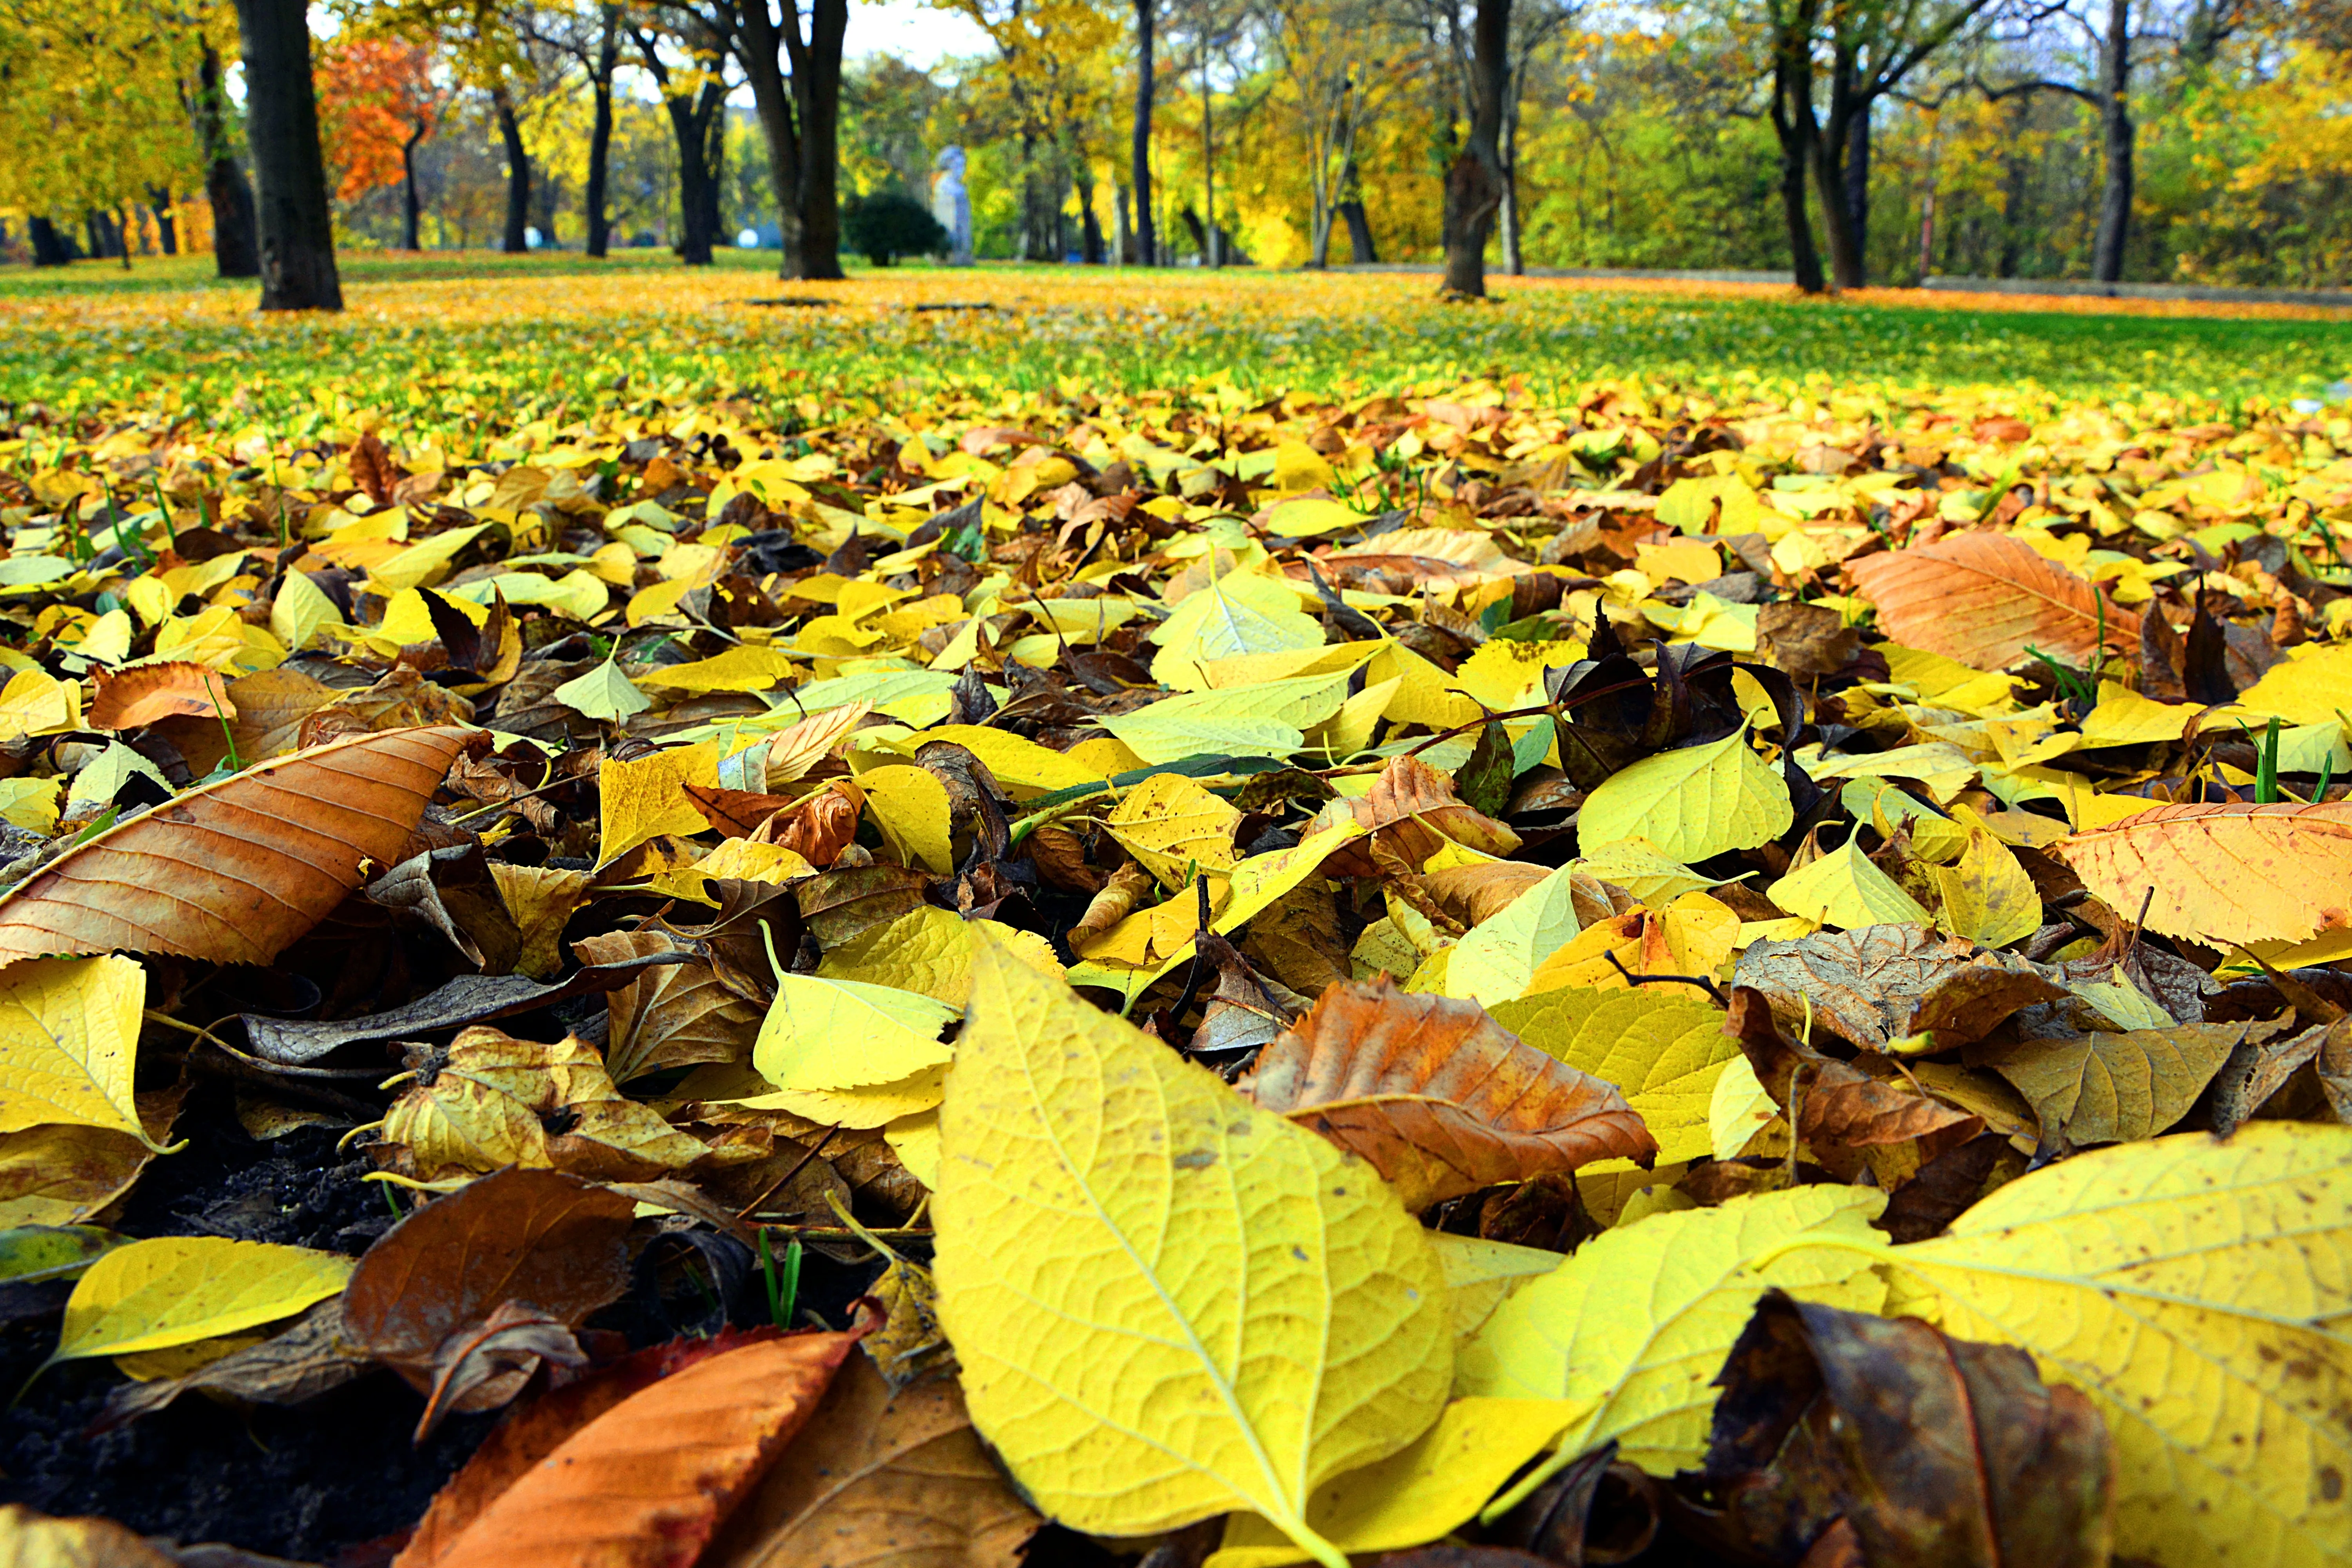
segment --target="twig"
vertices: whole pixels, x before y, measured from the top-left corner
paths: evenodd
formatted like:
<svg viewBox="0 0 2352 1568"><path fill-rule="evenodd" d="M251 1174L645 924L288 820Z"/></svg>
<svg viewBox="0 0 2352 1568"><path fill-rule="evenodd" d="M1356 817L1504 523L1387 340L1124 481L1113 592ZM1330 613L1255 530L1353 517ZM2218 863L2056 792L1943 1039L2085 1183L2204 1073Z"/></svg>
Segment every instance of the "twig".
<svg viewBox="0 0 2352 1568"><path fill-rule="evenodd" d="M1603 956L1631 985L1673 983L1685 984L1702 989L1719 1005L1728 1007L1728 1000L1717 982L1709 977L1671 973L1635 973L1626 969L1614 952L1604 952Z"/></svg>
<svg viewBox="0 0 2352 1568"><path fill-rule="evenodd" d="M837 1125L828 1129L823 1137L804 1153L799 1161L737 1213L738 1220L747 1219L758 1207L789 1182L824 1150L832 1139L841 1129Z"/></svg>

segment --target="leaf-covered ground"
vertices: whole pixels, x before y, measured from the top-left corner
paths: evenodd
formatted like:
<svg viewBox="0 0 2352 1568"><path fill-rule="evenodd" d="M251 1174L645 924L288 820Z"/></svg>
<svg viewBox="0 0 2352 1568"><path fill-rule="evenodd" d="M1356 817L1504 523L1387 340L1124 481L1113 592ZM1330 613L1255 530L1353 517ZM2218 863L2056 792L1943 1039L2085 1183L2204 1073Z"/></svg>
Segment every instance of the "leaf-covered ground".
<svg viewBox="0 0 2352 1568"><path fill-rule="evenodd" d="M1439 311L1390 279L1065 280L987 271L846 285L826 308L729 304L753 279L412 282L338 323L254 326L205 290L16 304L28 396L1 443L0 1370L29 1386L0 1427L10 1547L150 1563L205 1539L309 1563L811 1562L1275 1565L1465 1541L1508 1561L2341 1563L2351 1550L2352 752L2352 417L2287 404L2330 327L2074 317L2077 363L2236 350L2241 370L2103 400L2014 381L1903 389L1893 371L1808 388L1754 361L1699 379L1538 355L1549 321L1874 331L1903 312L1526 287L1497 310ZM1234 352L1235 373L1128 388L1099 355L1151 367ZM524 323L496 315L525 287L564 303ZM1280 331L1316 369L1282 392Z"/></svg>

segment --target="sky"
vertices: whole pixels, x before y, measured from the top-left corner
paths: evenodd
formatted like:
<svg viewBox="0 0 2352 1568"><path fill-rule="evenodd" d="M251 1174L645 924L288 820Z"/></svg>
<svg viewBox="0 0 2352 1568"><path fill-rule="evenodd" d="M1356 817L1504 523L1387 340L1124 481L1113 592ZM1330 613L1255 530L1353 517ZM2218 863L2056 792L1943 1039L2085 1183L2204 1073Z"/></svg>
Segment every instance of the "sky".
<svg viewBox="0 0 2352 1568"><path fill-rule="evenodd" d="M985 33L965 17L916 0L859 0L851 7L844 51L850 58L891 53L926 70L947 58L989 53L992 47Z"/></svg>

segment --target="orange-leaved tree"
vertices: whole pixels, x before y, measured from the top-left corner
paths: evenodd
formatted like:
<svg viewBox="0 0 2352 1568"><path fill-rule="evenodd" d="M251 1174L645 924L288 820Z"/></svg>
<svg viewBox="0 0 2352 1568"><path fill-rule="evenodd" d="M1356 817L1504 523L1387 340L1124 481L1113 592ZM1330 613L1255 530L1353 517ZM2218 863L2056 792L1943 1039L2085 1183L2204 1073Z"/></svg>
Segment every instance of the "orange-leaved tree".
<svg viewBox="0 0 2352 1568"><path fill-rule="evenodd" d="M322 51L320 90L322 128L330 167L337 178L336 199L347 202L375 189L397 183L404 186L403 248L418 250L421 205L415 168L415 150L435 130L455 89L435 79L432 53L422 45L393 39L352 36L334 41Z"/></svg>

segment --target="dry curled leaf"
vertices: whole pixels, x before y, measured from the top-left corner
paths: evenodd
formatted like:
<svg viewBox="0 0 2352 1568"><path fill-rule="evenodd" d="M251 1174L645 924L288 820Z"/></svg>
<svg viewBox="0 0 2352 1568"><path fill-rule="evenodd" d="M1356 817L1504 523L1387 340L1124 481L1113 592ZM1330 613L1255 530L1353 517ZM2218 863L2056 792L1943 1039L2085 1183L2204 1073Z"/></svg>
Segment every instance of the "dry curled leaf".
<svg viewBox="0 0 2352 1568"><path fill-rule="evenodd" d="M1980 1117L1955 1109L1898 1082L1874 1078L1854 1065L1821 1053L1780 1032L1765 996L1751 986L1736 986L1724 1030L1739 1042L1758 1079L1815 1155L1850 1176L1856 1170L1853 1156L1871 1150L1919 1142L1925 1158L1974 1136L1984 1126Z"/></svg>
<svg viewBox="0 0 2352 1568"><path fill-rule="evenodd" d="M409 1215L371 1246L353 1274L343 1296L345 1334L355 1347L386 1363L421 1393L429 1393L442 1369L445 1344L478 1331L506 1303L522 1304L572 1327L621 1295L629 1282L625 1237L635 1211L630 1199L574 1177L549 1171L506 1170L476 1182ZM460 1411L493 1408L514 1397L530 1373L519 1366L481 1381L449 1407Z"/></svg>
<svg viewBox="0 0 2352 1568"><path fill-rule="evenodd" d="M177 716L191 716L212 721L236 721L239 716L224 676L204 665L184 662L142 665L118 673L95 671L96 689L88 710L89 724L97 730L118 731L140 727Z"/></svg>
<svg viewBox="0 0 2352 1568"><path fill-rule="evenodd" d="M1405 993L1385 979L1333 985L1306 1016L1269 1045L1240 1088L1260 1105L1308 1127L1371 1163L1415 1211L1447 1197L1614 1157L1650 1161L1657 1145L1617 1089L1517 1039L1474 1003Z"/></svg>
<svg viewBox="0 0 2352 1568"><path fill-rule="evenodd" d="M272 762L184 794L68 850L0 900L0 962L46 954L158 952L228 963L268 963L324 918L375 868L395 860L467 735L454 727L363 734Z"/></svg>
<svg viewBox="0 0 2352 1568"><path fill-rule="evenodd" d="M2078 666L2089 666L2102 648L2127 658L2138 647L2140 616L2116 605L2090 584L2010 535L1970 530L1948 536L1927 546L1863 558L1846 567L1858 588L1876 606L1880 628L1895 642L1928 650L1984 670L2001 670L2033 649Z"/></svg>
<svg viewBox="0 0 2352 1568"><path fill-rule="evenodd" d="M1878 1050L1897 1040L1927 1035L1937 1050L1957 1047L1982 1037L2016 1010L2066 995L2065 985L2017 955L1979 950L1975 944L1907 924L1887 923L1785 941L1758 940L1740 952L1734 980L1762 993L1783 1029L1826 1028L1859 1046Z"/></svg>

